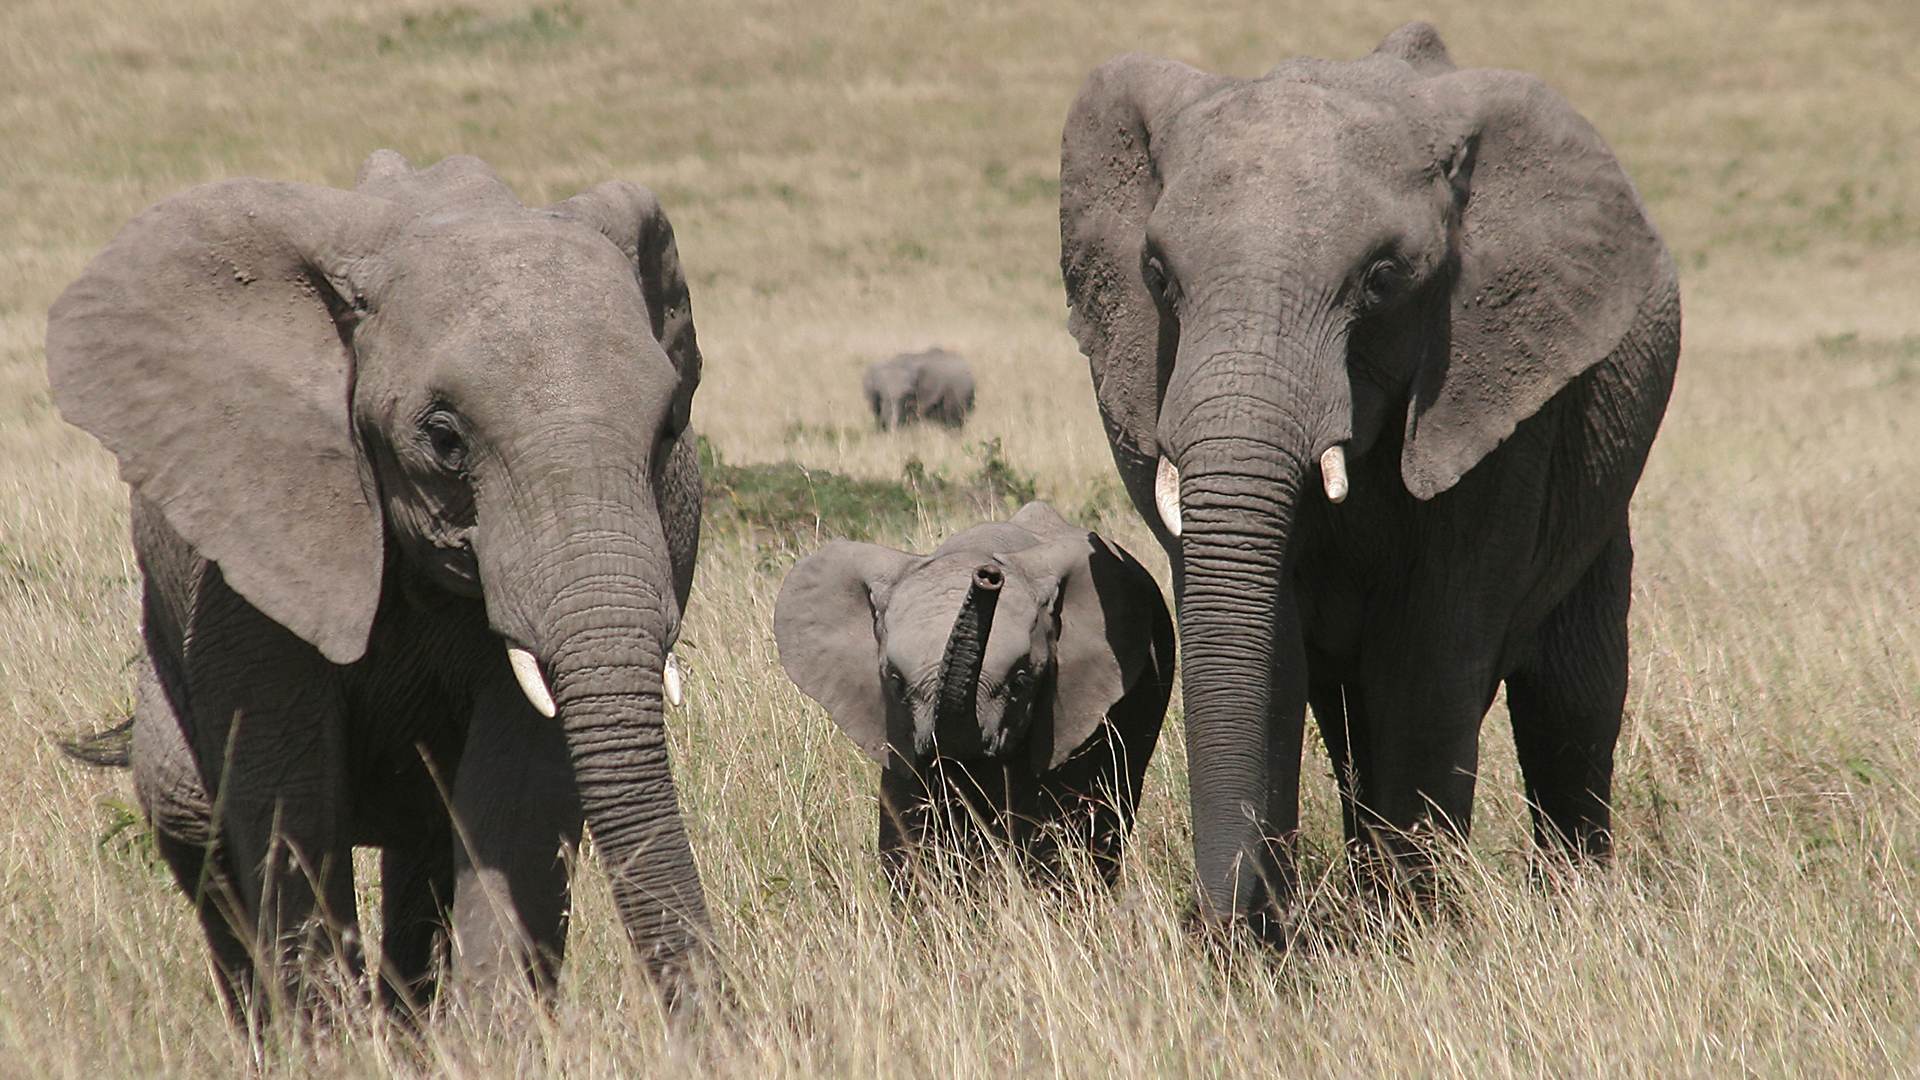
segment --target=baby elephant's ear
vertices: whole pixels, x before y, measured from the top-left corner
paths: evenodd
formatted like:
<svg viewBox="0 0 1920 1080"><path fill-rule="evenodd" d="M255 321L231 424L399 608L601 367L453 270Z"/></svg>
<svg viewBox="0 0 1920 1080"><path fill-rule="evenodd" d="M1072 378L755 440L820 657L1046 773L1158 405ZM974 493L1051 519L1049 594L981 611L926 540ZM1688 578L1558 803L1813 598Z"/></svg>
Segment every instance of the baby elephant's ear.
<svg viewBox="0 0 1920 1080"><path fill-rule="evenodd" d="M774 626L781 663L798 688L825 707L837 724L875 761L887 764L886 713L876 621L886 590L920 557L872 544L836 540L794 566L785 579L777 601Z"/></svg>
<svg viewBox="0 0 1920 1080"><path fill-rule="evenodd" d="M1037 772L1059 767L1094 736L1112 709L1144 676L1156 678L1172 669L1173 627L1160 588L1150 573L1122 548L1093 533L1083 533L1006 556L1034 571L1041 564L1059 579L1059 623L1056 647L1056 692L1052 710L1050 739L1035 739L1033 766Z"/></svg>

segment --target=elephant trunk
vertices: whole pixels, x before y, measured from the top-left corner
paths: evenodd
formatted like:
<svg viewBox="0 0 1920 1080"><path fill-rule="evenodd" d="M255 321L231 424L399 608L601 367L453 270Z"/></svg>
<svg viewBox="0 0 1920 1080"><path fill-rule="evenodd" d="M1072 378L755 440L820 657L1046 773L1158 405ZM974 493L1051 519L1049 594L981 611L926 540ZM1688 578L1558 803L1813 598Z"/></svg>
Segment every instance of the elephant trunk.
<svg viewBox="0 0 1920 1080"><path fill-rule="evenodd" d="M644 473L630 464L555 470L560 479L528 487L559 494L546 505L516 514L521 521L500 531L531 542L479 545L493 623L510 639L527 644L551 677L551 696L568 745L583 814L611 883L612 898L632 942L651 972L676 993L685 963L699 948L709 922L703 893L678 804L669 759L663 711L667 662L681 619L666 544L651 492L633 481ZM521 587L494 588L503 578Z"/></svg>
<svg viewBox="0 0 1920 1080"><path fill-rule="evenodd" d="M1183 588L1178 608L1195 861L1203 911L1216 918L1248 915L1289 894L1292 884L1287 843L1297 828L1297 779L1305 703L1304 659L1292 589L1286 580L1287 546L1304 468L1277 453L1254 458L1245 446L1212 445L1191 454L1181 482Z"/></svg>
<svg viewBox="0 0 1920 1080"><path fill-rule="evenodd" d="M1178 616L1196 868L1203 914L1210 919L1263 918L1274 904L1287 902L1293 890L1292 843L1298 824L1298 781L1306 702L1305 651L1291 575L1293 532L1315 461L1349 434L1348 392L1344 373L1345 335L1340 328L1285 335L1273 315L1243 314L1219 321L1235 329L1227 336L1184 340L1162 412L1161 442L1171 467L1162 470L1161 513L1173 502L1179 575Z"/></svg>
<svg viewBox="0 0 1920 1080"><path fill-rule="evenodd" d="M940 753L955 757L977 757L990 749L979 721L978 700L979 682L988 638L1005 575L997 566L983 565L976 569L949 637L940 669L939 693L934 717Z"/></svg>

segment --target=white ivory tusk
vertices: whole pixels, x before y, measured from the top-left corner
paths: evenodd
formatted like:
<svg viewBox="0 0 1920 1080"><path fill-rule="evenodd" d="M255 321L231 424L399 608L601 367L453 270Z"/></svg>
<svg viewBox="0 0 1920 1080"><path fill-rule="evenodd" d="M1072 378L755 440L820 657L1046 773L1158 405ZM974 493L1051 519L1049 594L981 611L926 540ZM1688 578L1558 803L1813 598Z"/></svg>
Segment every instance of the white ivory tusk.
<svg viewBox="0 0 1920 1080"><path fill-rule="evenodd" d="M1349 491L1349 484L1343 447L1335 443L1322 454L1320 461L1325 492L1330 502L1338 504L1344 501Z"/></svg>
<svg viewBox="0 0 1920 1080"><path fill-rule="evenodd" d="M533 706L544 717L551 718L556 715L556 705L539 667L538 661L533 654L525 649L510 647L508 653L510 665L522 691Z"/></svg>
<svg viewBox="0 0 1920 1080"><path fill-rule="evenodd" d="M1161 456L1158 461L1154 489L1156 507L1167 530L1176 538L1181 537L1182 529L1180 495L1180 476L1177 468L1166 456Z"/></svg>
<svg viewBox="0 0 1920 1080"><path fill-rule="evenodd" d="M676 657L670 651L666 658L663 674L663 691L666 703L678 708L684 700L684 675Z"/></svg>

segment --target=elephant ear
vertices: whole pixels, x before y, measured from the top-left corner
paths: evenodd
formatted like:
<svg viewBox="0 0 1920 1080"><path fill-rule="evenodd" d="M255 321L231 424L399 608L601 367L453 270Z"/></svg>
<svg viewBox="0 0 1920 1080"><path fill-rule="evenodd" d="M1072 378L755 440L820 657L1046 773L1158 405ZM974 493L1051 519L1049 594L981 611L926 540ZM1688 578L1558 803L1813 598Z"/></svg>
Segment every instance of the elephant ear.
<svg viewBox="0 0 1920 1080"><path fill-rule="evenodd" d="M1171 673L1174 630L1160 587L1149 572L1121 547L1094 533L1086 531L1001 557L1037 579L1050 574L1059 581L1055 690L1050 719L1037 715L1035 723L1050 722L1050 730L1035 730L1030 740L1032 769L1038 774L1058 768L1095 735L1114 706L1145 676L1157 678Z"/></svg>
<svg viewBox="0 0 1920 1080"><path fill-rule="evenodd" d="M650 315L652 332L680 376L680 390L675 402L675 430L685 429L693 393L700 381L702 362L691 312L690 298L669 219L652 191L632 182L612 181L545 208L548 213L575 220L599 231L618 247L630 261Z"/></svg>
<svg viewBox="0 0 1920 1080"><path fill-rule="evenodd" d="M888 765L886 717L876 619L888 588L922 557L871 544L835 539L815 554L797 563L786 577L776 603L774 627L781 663L798 688L825 707L836 723L875 761Z"/></svg>
<svg viewBox="0 0 1920 1080"><path fill-rule="evenodd" d="M663 525L667 532L677 599L684 610L693 580L700 522L701 480L695 439L689 432L692 399L701 378L702 362L691 312L691 303L670 222L653 191L632 182L612 181L547 207L546 212L594 228L620 249L630 263L649 313L650 329L679 376L670 419L671 429L680 434L669 451L660 481Z"/></svg>
<svg viewBox="0 0 1920 1080"><path fill-rule="evenodd" d="M1061 261L1070 310L1069 327L1088 359L1110 441L1115 449L1145 461L1148 477L1158 453L1157 432L1162 362L1170 364L1173 326L1166 324L1142 277L1141 262L1147 221L1163 187L1152 149L1157 135L1184 107L1237 80L1211 75L1177 62L1145 54L1127 54L1104 63L1089 75L1064 124L1061 172Z"/></svg>
<svg viewBox="0 0 1920 1080"><path fill-rule="evenodd" d="M1404 24L1387 35L1374 50L1375 54L1396 58L1406 63L1422 76L1431 76L1450 73L1456 70L1448 51L1435 28L1424 21Z"/></svg>
<svg viewBox="0 0 1920 1080"><path fill-rule="evenodd" d="M1620 164L1591 125L1563 98L1537 78L1508 70L1468 70L1429 79L1421 90L1468 122L1453 164L1456 189L1462 196L1458 274L1451 302L1450 343L1422 358L1415 377L1402 460L1403 480L1417 498L1428 499L1450 487L1571 380L1612 353L1643 311L1668 302L1675 276L1668 254Z"/></svg>
<svg viewBox="0 0 1920 1080"><path fill-rule="evenodd" d="M239 595L340 664L362 656L378 602L384 557L382 524L373 480L351 434L352 326L366 303L350 282L356 261L370 249L391 206L381 199L307 184L238 179L199 187L147 209L125 226L51 307L46 339L50 382L64 417L95 435L118 459L123 479L162 510L169 525L219 569Z"/></svg>

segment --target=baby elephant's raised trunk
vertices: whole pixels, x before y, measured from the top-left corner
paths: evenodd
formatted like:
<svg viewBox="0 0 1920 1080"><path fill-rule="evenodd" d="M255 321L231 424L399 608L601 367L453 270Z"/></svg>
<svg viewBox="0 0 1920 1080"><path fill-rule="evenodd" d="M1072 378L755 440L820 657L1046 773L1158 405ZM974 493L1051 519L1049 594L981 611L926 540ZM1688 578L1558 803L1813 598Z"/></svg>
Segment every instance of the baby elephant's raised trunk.
<svg viewBox="0 0 1920 1080"><path fill-rule="evenodd" d="M978 687L986 645L1005 575L998 567L989 564L978 567L949 637L941 667L940 694L936 710L936 729L941 739L940 753L961 757L977 756L984 748L978 717Z"/></svg>

